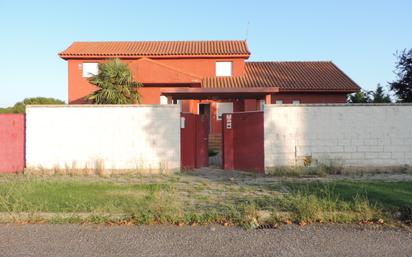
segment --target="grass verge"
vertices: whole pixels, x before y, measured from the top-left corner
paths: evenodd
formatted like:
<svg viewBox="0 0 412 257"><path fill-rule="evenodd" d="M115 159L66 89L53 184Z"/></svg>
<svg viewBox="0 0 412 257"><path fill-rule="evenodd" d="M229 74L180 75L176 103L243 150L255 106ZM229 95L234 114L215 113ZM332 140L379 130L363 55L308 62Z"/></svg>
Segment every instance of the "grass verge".
<svg viewBox="0 0 412 257"><path fill-rule="evenodd" d="M227 225L238 225L248 228L255 228L263 224L295 223L304 224L316 222L330 223L387 222L411 222L412 190L412 181L397 182L340 180L332 182L307 182L299 180L293 181L288 180L273 182L264 177L258 178L220 180L185 174L177 174L169 176L121 176L105 178L93 177L53 176L46 177L21 176L0 176L0 222L94 223L125 224L206 224L216 223Z"/></svg>

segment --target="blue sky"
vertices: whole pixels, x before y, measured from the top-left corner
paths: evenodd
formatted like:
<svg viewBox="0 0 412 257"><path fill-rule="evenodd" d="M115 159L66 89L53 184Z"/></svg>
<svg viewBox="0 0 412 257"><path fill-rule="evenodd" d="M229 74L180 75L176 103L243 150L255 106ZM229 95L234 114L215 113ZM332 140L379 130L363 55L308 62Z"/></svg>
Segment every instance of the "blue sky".
<svg viewBox="0 0 412 257"><path fill-rule="evenodd" d="M181 40L224 39L245 39L247 24L250 22L247 39L252 55L250 60L331 60L342 69L361 86L366 89L374 89L377 83L385 84L395 78L393 72L396 59L393 55L397 50L412 48L411 18L412 0L374 1L356 1L352 0L340 1L266 1L252 0L158 1L126 1L122 0L110 1L80 1L75 0L41 1L0 0L0 47L1 51L0 72L0 106L8 106L26 97L39 96L55 97L67 101L67 67L65 61L58 57L57 53L74 41L137 40Z"/></svg>

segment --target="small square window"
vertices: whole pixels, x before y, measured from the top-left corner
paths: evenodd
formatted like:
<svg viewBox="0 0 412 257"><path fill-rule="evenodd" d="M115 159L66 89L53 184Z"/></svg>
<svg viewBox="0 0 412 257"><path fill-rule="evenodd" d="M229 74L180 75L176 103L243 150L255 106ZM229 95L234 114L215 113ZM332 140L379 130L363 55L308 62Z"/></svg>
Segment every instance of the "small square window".
<svg viewBox="0 0 412 257"><path fill-rule="evenodd" d="M292 104L298 105L299 103L300 105L300 100L293 100Z"/></svg>
<svg viewBox="0 0 412 257"><path fill-rule="evenodd" d="M83 77L91 77L98 74L98 63L83 63Z"/></svg>
<svg viewBox="0 0 412 257"><path fill-rule="evenodd" d="M216 62L216 76L232 76L232 62Z"/></svg>
<svg viewBox="0 0 412 257"><path fill-rule="evenodd" d="M168 100L167 96L161 95L160 98L160 104L168 104Z"/></svg>
<svg viewBox="0 0 412 257"><path fill-rule="evenodd" d="M233 113L233 103L231 102L223 102L221 103L216 103L216 118L217 120L221 120L222 118L222 114L227 113Z"/></svg>
<svg viewBox="0 0 412 257"><path fill-rule="evenodd" d="M263 111L264 110L265 100L259 100L259 107L260 109L258 110Z"/></svg>
<svg viewBox="0 0 412 257"><path fill-rule="evenodd" d="M283 100L276 100L276 102L274 103L279 104L283 104Z"/></svg>

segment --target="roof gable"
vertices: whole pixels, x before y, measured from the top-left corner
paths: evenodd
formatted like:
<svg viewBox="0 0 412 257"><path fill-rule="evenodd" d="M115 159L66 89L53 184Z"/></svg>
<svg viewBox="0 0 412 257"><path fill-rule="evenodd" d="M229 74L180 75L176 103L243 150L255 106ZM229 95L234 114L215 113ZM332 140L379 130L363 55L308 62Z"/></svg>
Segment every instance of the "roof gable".
<svg viewBox="0 0 412 257"><path fill-rule="evenodd" d="M191 84L201 83L201 78L193 74L188 73L161 63L157 61L152 60L148 58L141 58L141 59L131 62L129 66L132 72L134 79L145 84L176 84L180 83Z"/></svg>
<svg viewBox="0 0 412 257"><path fill-rule="evenodd" d="M74 42L65 50L59 53L59 56L64 59L79 58L106 58L121 57L125 58L130 57L211 57L225 57L229 56L248 57L250 56L246 41L242 40L216 40L212 41L133 41L123 42L119 41L103 42Z"/></svg>

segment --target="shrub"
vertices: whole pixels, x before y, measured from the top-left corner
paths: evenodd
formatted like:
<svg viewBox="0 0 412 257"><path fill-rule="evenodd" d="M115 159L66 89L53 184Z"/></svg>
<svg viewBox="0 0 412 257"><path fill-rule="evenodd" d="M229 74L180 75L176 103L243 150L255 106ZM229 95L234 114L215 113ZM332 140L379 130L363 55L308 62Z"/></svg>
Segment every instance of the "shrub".
<svg viewBox="0 0 412 257"><path fill-rule="evenodd" d="M61 100L53 98L41 97L34 97L32 98L26 98L22 101L21 102L17 102L13 107L4 108L0 108L0 113L25 113L26 104L27 105L49 105L54 104L52 105L59 104L65 104L65 102Z"/></svg>

